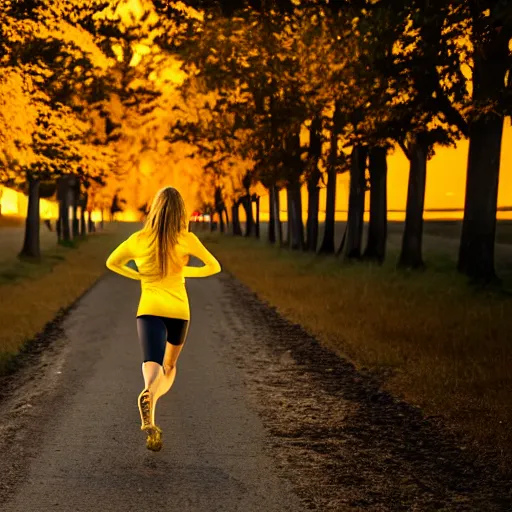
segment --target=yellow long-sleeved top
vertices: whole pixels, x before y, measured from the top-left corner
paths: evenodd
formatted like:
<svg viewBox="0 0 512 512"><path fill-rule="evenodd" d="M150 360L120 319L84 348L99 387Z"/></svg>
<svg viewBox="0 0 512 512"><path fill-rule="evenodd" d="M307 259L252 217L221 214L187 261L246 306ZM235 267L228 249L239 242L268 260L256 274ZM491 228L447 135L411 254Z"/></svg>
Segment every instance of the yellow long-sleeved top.
<svg viewBox="0 0 512 512"><path fill-rule="evenodd" d="M185 278L194 277L208 277L221 271L221 266L215 257L205 248L196 235L190 232L183 232L175 249L179 257L194 256L203 261L205 265L201 267L184 266L179 272L170 273L163 278L157 278L151 277L154 261L147 237L143 231L137 231L115 249L106 261L106 266L111 270L119 274L132 279L141 281L141 295L137 312L137 316L144 315L153 315L190 320L190 311L188 297L185 286ZM125 266L131 260L135 261L138 271Z"/></svg>

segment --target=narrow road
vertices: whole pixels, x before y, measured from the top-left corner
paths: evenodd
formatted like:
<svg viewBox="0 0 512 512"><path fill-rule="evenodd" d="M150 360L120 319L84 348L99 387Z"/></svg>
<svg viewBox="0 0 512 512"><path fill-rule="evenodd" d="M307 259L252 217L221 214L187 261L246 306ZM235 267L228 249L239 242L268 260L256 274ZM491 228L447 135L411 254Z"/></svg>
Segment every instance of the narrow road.
<svg viewBox="0 0 512 512"><path fill-rule="evenodd" d="M191 297L193 321L179 362L176 382L169 394L160 400L156 418L164 432L162 452L154 453L146 449L136 402L137 396L142 388L141 363L136 331L135 316L139 292L138 283L110 274L100 281L80 302L63 323L61 336L66 340L55 341L54 355L44 363L39 376L25 384L28 388L7 400L16 413L2 419L2 433L18 445L7 452L20 466L16 469L10 468L12 482L0 497L0 509L8 512L85 511L139 512L150 511L301 511L301 505L275 473L273 461L264 454L264 431L258 416L246 405L241 377L231 361L222 359L218 349L224 340L214 332L214 325L225 321L218 299L222 284L214 278L187 282ZM20 461L28 452L32 456L25 466Z"/></svg>
<svg viewBox="0 0 512 512"><path fill-rule="evenodd" d="M39 348L26 356L26 364L12 379L0 379L0 504L1 512L155 512L238 512L366 511L385 512L510 512L512 508L512 476L510 471L499 471L495 459L478 460L464 441L452 435L434 418L425 418L421 411L382 391L378 380L327 350L298 326L291 324L225 272L209 279L187 281L192 309L191 330L178 365L177 379L170 393L160 400L157 419L165 434L163 451L155 453L146 450L135 399L142 388L141 363L135 320L139 290L137 282L108 273L61 320L57 320L34 346Z"/></svg>

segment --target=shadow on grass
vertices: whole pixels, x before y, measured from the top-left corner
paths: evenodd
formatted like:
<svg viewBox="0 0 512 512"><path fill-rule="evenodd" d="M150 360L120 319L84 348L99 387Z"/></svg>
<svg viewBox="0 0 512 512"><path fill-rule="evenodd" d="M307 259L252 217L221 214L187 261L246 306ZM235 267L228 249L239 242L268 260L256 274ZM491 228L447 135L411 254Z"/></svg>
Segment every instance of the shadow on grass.
<svg viewBox="0 0 512 512"><path fill-rule="evenodd" d="M86 238L79 238L81 239L69 240L59 240L58 245L62 247L71 248L75 249L79 247L81 242L86 240Z"/></svg>
<svg viewBox="0 0 512 512"><path fill-rule="evenodd" d="M75 249L79 248L81 244L87 241L87 238L66 242L59 243L55 248L45 252L38 258L32 258L24 256L20 256L16 259L4 262L0 266L0 285L13 283L28 279L36 279L53 270L54 266L61 262L66 260L69 249Z"/></svg>

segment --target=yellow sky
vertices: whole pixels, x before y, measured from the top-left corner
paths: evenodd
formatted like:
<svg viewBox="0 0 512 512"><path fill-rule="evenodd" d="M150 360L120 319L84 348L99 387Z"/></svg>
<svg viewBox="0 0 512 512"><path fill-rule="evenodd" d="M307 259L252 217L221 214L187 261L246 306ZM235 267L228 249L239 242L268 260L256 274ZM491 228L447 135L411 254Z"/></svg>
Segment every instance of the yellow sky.
<svg viewBox="0 0 512 512"><path fill-rule="evenodd" d="M452 218L457 219L462 218L465 198L465 183L469 142L465 140L460 142L456 148L437 148L435 156L428 163L424 219ZM393 154L388 157L388 219L393 220L403 220L405 216L409 169L409 162L401 150L397 149ZM498 207L512 207L512 130L510 119L506 118L502 144ZM348 207L349 187L349 173L337 176L336 216L337 220L345 220ZM325 187L320 193L320 220L325 219ZM268 220L268 199L264 197L261 204L262 214L262 220ZM303 187L302 192L304 208L304 221L307 215L307 188ZM512 212L497 212L497 219L512 219ZM286 191L281 191L281 208L286 211ZM459 212L429 212L430 209L459 209ZM367 194L367 210L368 206L369 194ZM368 221L368 211L365 216ZM287 215L283 214L283 220Z"/></svg>
<svg viewBox="0 0 512 512"><path fill-rule="evenodd" d="M428 162L424 219L449 218L462 218L462 211L464 207L465 185L468 145L468 141L461 141L457 148L438 148L435 157ZM409 167L409 162L400 149L388 157L388 207L390 220L403 220L405 215ZM508 119L506 119L502 148L501 167L498 203L499 207L512 207L512 128ZM170 164L173 170L166 183L153 184L153 188L172 184L185 193L190 210L198 183L191 183L189 176L199 176L198 170L190 174L190 167L198 163L175 155L175 160ZM336 220L345 220L348 206L349 174L338 175L337 185ZM263 197L261 201L261 221L268 220L268 197ZM307 215L307 189L303 186L304 221ZM498 212L497 219L512 219L512 212ZM286 191L281 191L281 208L286 211ZM325 189L321 189L321 212L325 212ZM428 212L429 209L459 209L459 212ZM154 161L147 160L144 165L146 172L150 172ZM125 220L131 220L131 215L127 212ZM241 208L240 213L243 221L244 213ZM320 220L324 220L324 214L320 213ZM286 214L282 213L282 219L286 220ZM368 212L365 217L368 221Z"/></svg>
<svg viewBox="0 0 512 512"><path fill-rule="evenodd" d="M465 139L459 143L457 148L437 148L435 157L428 162L425 209L464 208L465 186L468 150L469 144ZM389 177L388 196L389 209L404 210L406 202L409 163L402 151L396 151L388 160ZM499 207L512 206L512 129L509 118L506 118L502 144L500 179L498 202ZM511 212L499 212L498 218L512 218Z"/></svg>

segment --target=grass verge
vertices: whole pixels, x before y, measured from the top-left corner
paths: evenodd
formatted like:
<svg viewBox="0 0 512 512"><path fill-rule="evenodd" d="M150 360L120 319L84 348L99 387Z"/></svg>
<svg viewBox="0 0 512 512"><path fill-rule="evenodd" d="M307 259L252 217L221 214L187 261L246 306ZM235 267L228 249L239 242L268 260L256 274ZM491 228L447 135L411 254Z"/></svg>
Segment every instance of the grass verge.
<svg viewBox="0 0 512 512"><path fill-rule="evenodd" d="M0 227L23 227L25 223L25 218L17 215L7 215L4 214L0 215Z"/></svg>
<svg viewBox="0 0 512 512"><path fill-rule="evenodd" d="M512 449L512 403L511 399L512 379L512 301L511 296L494 290L483 291L470 288L464 279L453 271L447 272L448 264L445 259L430 261L430 269L421 273L406 273L397 271L391 262L382 266L342 263L334 257L320 257L271 247L251 240L208 234L201 237L218 258L225 269L256 292L262 299L275 306L283 316L303 326L322 343L353 362L358 368L371 370L383 378L383 386L396 395L422 408L427 415L441 417L444 424L465 435L474 448L498 457L502 465L510 464Z"/></svg>
<svg viewBox="0 0 512 512"><path fill-rule="evenodd" d="M41 256L39 260L34 260L30 258L17 258L4 261L0 263L0 297L1 295L2 285L19 282L26 279L32 280L37 279L52 271L55 266L60 262L64 261L73 253L73 249L78 249L88 242L91 237L87 237L63 244L59 244L55 243L54 247L45 251L41 251ZM100 234L104 237L108 237L108 234Z"/></svg>
<svg viewBox="0 0 512 512"><path fill-rule="evenodd" d="M15 367L15 358L40 331L64 309L70 305L79 297L106 271L105 262L108 255L123 238L125 229L113 229L106 232L100 232L81 241L74 247L58 246L44 253L40 263L33 263L22 261L12 262L0 268L0 301L2 305L0 309L0 375L8 373Z"/></svg>

